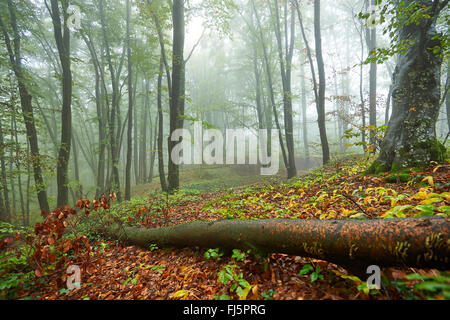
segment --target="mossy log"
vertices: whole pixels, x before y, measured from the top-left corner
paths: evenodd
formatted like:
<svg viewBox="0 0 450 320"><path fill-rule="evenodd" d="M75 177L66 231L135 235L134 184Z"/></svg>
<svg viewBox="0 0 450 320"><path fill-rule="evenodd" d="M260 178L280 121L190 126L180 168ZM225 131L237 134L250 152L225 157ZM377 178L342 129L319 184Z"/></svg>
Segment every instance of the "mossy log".
<svg viewBox="0 0 450 320"><path fill-rule="evenodd" d="M377 265L381 267L391 267L396 266L405 267L449 269L450 222L447 218L430 218L381 219L371 220L307 220L285 219L261 220L240 220L200 221L168 227L151 229L111 226L104 231L105 235L118 239L126 243L146 248L152 243L160 246L218 248L228 250L237 248L245 250L251 249L255 252L282 253L325 260L339 265L354 272L365 270L370 265Z"/></svg>

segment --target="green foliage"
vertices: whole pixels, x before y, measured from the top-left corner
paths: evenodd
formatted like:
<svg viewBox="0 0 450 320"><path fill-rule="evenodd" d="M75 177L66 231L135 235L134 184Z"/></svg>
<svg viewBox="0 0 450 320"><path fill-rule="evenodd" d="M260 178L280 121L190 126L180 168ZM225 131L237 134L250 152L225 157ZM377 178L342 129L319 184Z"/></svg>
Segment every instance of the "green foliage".
<svg viewBox="0 0 450 320"><path fill-rule="evenodd" d="M436 19L436 23L442 25L446 30L448 23L448 10L440 10L436 7L437 11L433 11L434 8L430 1L430 6L425 5L420 1L411 1L407 3L404 1L388 0L386 1L377 1L381 8L378 21L382 27L383 33L388 35L391 40L390 46L386 48L377 48L372 51L367 59L364 63L368 64L373 62L382 63L396 54L405 54L410 47L416 44L416 39L411 38L407 39L400 39L400 34L403 29L411 25L418 25L426 23L431 20ZM448 34L444 33L433 37L433 40L438 40L440 44L431 48L426 48L434 54L443 58L448 57L450 48L449 46L450 42ZM369 13L359 13L359 18L366 21L372 15Z"/></svg>
<svg viewBox="0 0 450 320"><path fill-rule="evenodd" d="M236 261L244 261L246 255L244 255L246 254L237 249L233 249L232 252L232 258L236 259Z"/></svg>
<svg viewBox="0 0 450 320"><path fill-rule="evenodd" d="M368 141L364 141L364 142L359 139L355 142L346 144L345 147L363 146L366 152L373 152L380 149L381 143L387 130L387 125L376 126L370 125L368 126L358 126L358 131L355 132L353 128L345 131L342 138L350 141L356 138L360 138L363 131L367 135L373 136L373 144Z"/></svg>
<svg viewBox="0 0 450 320"><path fill-rule="evenodd" d="M165 268L165 267L164 263L163 265L156 265L151 268L151 270L152 270L160 274L162 274Z"/></svg>
<svg viewBox="0 0 450 320"><path fill-rule="evenodd" d="M220 260L220 259L223 255L223 253L219 252L219 248L215 248L215 249L210 248L204 253L204 257L207 259L211 259Z"/></svg>
<svg viewBox="0 0 450 320"><path fill-rule="evenodd" d="M230 292L235 292L239 298L239 300L245 300L252 286L244 279L242 272L239 272L240 268L236 265L231 265L229 264L224 266L218 274L218 281L225 285L231 283Z"/></svg>
<svg viewBox="0 0 450 320"><path fill-rule="evenodd" d="M418 281L414 286L414 292L420 296L422 296L428 299L441 299L450 300L450 273L442 272L438 275L434 276L429 276L421 275L417 273L410 274L405 277L408 280L413 280Z"/></svg>
<svg viewBox="0 0 450 320"><path fill-rule="evenodd" d="M321 270L320 266L317 265L315 269L314 268L312 265L308 264L307 264L303 266L299 273L300 276L309 274L310 272L310 278L311 282L314 282L318 280L319 279L323 279L324 277L321 273L320 275Z"/></svg>
<svg viewBox="0 0 450 320"><path fill-rule="evenodd" d="M276 291L272 289L268 289L270 290L264 291L265 292L261 293L261 297L266 298L264 299L270 300L273 296L274 295L276 294Z"/></svg>

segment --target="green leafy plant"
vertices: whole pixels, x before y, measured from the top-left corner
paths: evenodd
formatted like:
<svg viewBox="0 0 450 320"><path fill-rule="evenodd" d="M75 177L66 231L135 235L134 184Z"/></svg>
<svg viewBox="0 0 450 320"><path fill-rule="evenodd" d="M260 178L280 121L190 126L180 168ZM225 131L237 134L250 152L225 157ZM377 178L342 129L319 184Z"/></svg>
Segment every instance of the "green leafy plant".
<svg viewBox="0 0 450 320"><path fill-rule="evenodd" d="M414 286L414 292L423 297L427 299L431 299L450 300L450 273L442 272L440 274L435 276L431 276L421 275L417 273L410 274L404 277L408 280L417 281L417 282Z"/></svg>
<svg viewBox="0 0 450 320"><path fill-rule="evenodd" d="M223 284L226 285L231 282L230 292L235 292L239 298L239 300L245 300L252 286L244 279L242 272L239 272L240 268L236 265L228 265L230 264L224 266L218 274L218 281Z"/></svg>
<svg viewBox="0 0 450 320"><path fill-rule="evenodd" d="M152 270L160 274L162 274L164 270L165 266L164 264L162 265L156 265L151 268L151 270Z"/></svg>
<svg viewBox="0 0 450 320"><path fill-rule="evenodd" d="M305 275L310 273L311 272L310 276L311 282L314 282L318 280L319 279L323 279L324 277L321 273L320 275L321 270L320 266L316 266L316 268L309 264L307 264L303 266L299 273L299 275Z"/></svg>
<svg viewBox="0 0 450 320"><path fill-rule="evenodd" d="M211 259L220 260L220 259L223 255L223 253L219 253L219 248L211 249L213 248L209 249L204 253L204 257L207 259Z"/></svg>
<svg viewBox="0 0 450 320"><path fill-rule="evenodd" d="M262 293L261 292L261 297L266 298L264 299L270 300L273 296L274 295L276 294L276 291L272 289L268 289L270 290L267 290Z"/></svg>
<svg viewBox="0 0 450 320"><path fill-rule="evenodd" d="M237 249L233 249L232 254L232 258L236 259L236 261L244 261L246 255L244 255L246 254Z"/></svg>

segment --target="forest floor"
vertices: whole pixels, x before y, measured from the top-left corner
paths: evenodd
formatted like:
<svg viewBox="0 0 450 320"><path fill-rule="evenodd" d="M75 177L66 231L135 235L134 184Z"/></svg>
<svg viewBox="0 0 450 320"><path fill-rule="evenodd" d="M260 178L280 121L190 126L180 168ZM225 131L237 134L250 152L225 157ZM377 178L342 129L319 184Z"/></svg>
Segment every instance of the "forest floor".
<svg viewBox="0 0 450 320"><path fill-rule="evenodd" d="M51 276L37 288L20 292L19 297L48 300L59 299L111 300L116 299L151 299L155 300L182 299L313 299L450 299L450 286L448 270L426 270L390 268L382 270L384 289L367 289L366 281L350 275L341 267L325 261L281 254L272 254L264 261L244 252L223 253L214 248L159 248L155 245L145 248L123 245L116 241L99 240L92 244L92 263L82 270L81 288L70 291L58 286L60 275ZM115 206L113 210L129 225L139 225L144 228L156 228L199 220L293 218L298 219L367 219L437 215L447 217L450 213L450 164L434 165L420 169L409 169L398 174L366 175L362 174L368 163L356 158L331 165L285 183L264 182L224 191L212 192L184 192L169 199L152 193L133 201ZM224 281L228 272L238 285L233 286L233 281ZM242 291L236 290L240 283Z"/></svg>

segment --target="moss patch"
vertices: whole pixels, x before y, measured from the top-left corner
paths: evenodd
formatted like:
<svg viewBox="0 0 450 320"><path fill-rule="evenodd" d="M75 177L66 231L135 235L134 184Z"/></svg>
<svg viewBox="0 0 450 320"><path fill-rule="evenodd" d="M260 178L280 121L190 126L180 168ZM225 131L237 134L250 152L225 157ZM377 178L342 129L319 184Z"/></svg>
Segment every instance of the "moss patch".
<svg viewBox="0 0 450 320"><path fill-rule="evenodd" d="M410 175L405 173L401 173L401 174L387 176L383 179L387 182L390 183L395 183L402 182L404 183L409 181Z"/></svg>

